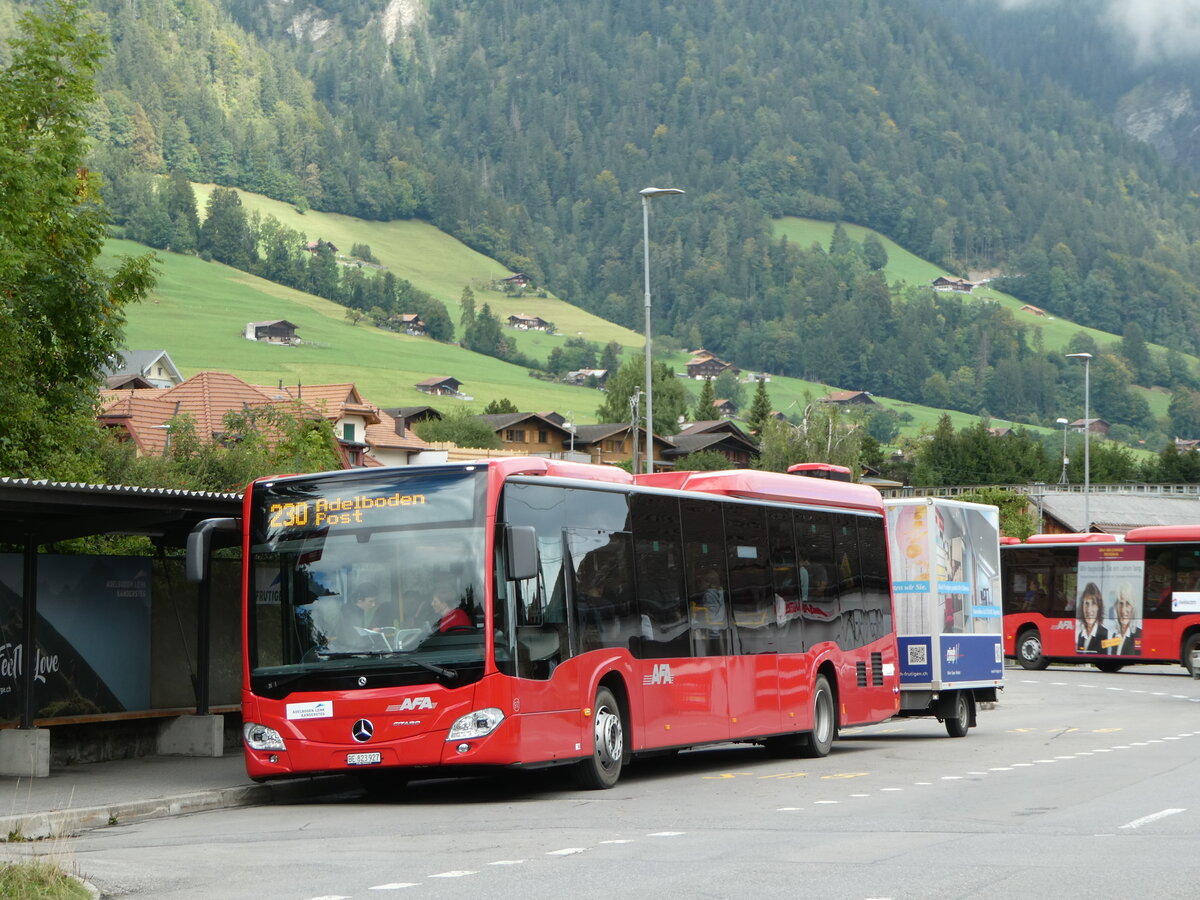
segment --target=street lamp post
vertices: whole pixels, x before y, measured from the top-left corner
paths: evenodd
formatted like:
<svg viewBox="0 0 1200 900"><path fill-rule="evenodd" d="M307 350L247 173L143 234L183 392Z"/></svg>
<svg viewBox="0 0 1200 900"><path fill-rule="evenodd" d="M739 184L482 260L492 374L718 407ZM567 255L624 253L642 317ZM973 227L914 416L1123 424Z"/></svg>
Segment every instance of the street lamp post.
<svg viewBox="0 0 1200 900"><path fill-rule="evenodd" d="M1068 471L1068 466L1069 460L1067 454L1067 429L1070 421L1067 418L1060 417L1056 419L1056 423L1062 426L1063 430L1062 472L1059 483L1061 485L1065 485L1069 484Z"/></svg>
<svg viewBox="0 0 1200 900"><path fill-rule="evenodd" d="M1085 453L1084 470L1084 505L1085 531L1090 531L1091 523L1090 514L1090 362L1093 357L1092 353L1083 352L1066 354L1067 358L1083 360L1085 370L1084 391L1084 449Z"/></svg>
<svg viewBox="0 0 1200 900"><path fill-rule="evenodd" d="M651 303L650 282L649 217L649 202L651 198L660 196L685 193L682 189L647 187L639 192L642 198L643 214L644 273L645 351L646 432L646 473L653 473L653 416L652 393Z"/></svg>

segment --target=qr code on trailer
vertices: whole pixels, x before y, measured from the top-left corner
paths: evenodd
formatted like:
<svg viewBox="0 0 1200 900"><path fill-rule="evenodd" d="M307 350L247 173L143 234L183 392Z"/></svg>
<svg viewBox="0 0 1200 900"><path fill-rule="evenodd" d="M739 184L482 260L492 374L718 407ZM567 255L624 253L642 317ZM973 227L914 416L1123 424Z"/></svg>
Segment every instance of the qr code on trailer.
<svg viewBox="0 0 1200 900"><path fill-rule="evenodd" d="M927 654L928 648L922 644L910 644L907 649L908 657L908 664L912 666L927 665Z"/></svg>

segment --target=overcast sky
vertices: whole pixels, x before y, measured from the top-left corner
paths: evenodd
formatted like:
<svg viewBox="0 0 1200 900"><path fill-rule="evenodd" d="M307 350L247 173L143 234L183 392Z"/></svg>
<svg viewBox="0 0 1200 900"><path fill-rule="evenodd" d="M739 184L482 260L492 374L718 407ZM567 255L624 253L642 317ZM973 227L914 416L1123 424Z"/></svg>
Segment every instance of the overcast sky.
<svg viewBox="0 0 1200 900"><path fill-rule="evenodd" d="M1100 0L1099 4L1104 10L1104 17L1118 35L1130 40L1137 59L1142 62L1160 60L1167 57L1194 56L1200 55L1200 0ZM1017 9L1024 7L1055 5L1080 2L1078 0L998 0L1006 8Z"/></svg>

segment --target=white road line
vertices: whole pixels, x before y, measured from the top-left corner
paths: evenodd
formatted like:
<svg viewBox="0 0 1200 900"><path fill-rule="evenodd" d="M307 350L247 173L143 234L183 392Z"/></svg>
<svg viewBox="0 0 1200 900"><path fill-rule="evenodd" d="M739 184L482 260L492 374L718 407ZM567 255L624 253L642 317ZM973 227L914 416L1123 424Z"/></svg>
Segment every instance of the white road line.
<svg viewBox="0 0 1200 900"><path fill-rule="evenodd" d="M586 848L576 847L578 848L565 848L553 851L549 851L546 855L563 856L573 855L585 852Z"/></svg>
<svg viewBox="0 0 1200 900"><path fill-rule="evenodd" d="M518 859L514 860L499 860L491 862L487 865L498 866L519 865L525 863L526 859Z"/></svg>
<svg viewBox="0 0 1200 900"><path fill-rule="evenodd" d="M669 837L680 836L686 834L685 832L671 831L651 833L646 836L649 837Z"/></svg>
<svg viewBox="0 0 1200 900"><path fill-rule="evenodd" d="M1186 811L1185 809L1179 808L1169 808L1134 820L1121 826L1120 829L1136 829L1142 826L1166 817Z"/></svg>
<svg viewBox="0 0 1200 900"><path fill-rule="evenodd" d="M800 811L804 808L798 807L783 807L776 810L779 811Z"/></svg>
<svg viewBox="0 0 1200 900"><path fill-rule="evenodd" d="M599 843L603 845L612 844L623 844L632 843L633 841L629 839L614 839L610 840L604 840Z"/></svg>
<svg viewBox="0 0 1200 900"><path fill-rule="evenodd" d="M477 871L471 870L451 870L446 872L434 874L429 876L431 878L459 878L477 874Z"/></svg>
<svg viewBox="0 0 1200 900"><path fill-rule="evenodd" d="M367 887L367 889L373 891L398 890L418 886L418 883L389 883L380 885Z"/></svg>

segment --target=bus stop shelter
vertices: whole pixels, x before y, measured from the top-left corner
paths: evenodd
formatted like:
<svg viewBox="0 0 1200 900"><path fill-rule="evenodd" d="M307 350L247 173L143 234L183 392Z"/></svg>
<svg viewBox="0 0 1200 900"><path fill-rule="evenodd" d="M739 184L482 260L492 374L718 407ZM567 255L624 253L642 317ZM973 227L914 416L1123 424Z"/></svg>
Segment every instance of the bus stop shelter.
<svg viewBox="0 0 1200 900"><path fill-rule="evenodd" d="M152 658L153 585L163 580L154 574L172 556L170 570L182 572L181 552L193 527L203 519L238 516L241 508L241 494L0 478L0 568L0 775L48 776L51 726L155 715L171 720L174 752L221 756L224 719L210 714L212 602L180 578L167 578L161 604L174 603L186 592L187 615L174 615L177 643ZM53 554L58 542L95 535L131 535L149 538L157 558ZM157 680L169 683L174 675L191 689L185 702L171 704L170 715L153 700ZM191 671L170 673L170 666Z"/></svg>

